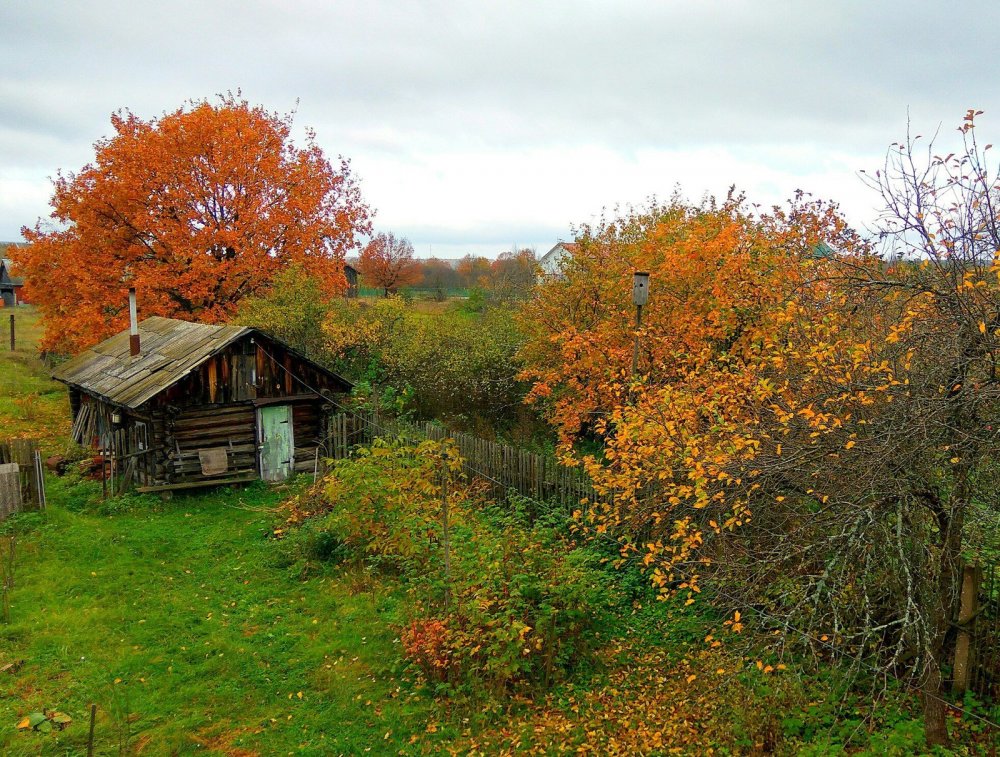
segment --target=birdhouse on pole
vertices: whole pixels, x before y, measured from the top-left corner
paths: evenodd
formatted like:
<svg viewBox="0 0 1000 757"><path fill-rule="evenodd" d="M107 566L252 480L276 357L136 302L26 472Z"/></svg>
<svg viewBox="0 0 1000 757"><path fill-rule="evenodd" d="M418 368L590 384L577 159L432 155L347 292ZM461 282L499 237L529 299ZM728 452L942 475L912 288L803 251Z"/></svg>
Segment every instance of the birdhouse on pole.
<svg viewBox="0 0 1000 757"><path fill-rule="evenodd" d="M646 306L648 299L648 291L650 274L647 272L635 272L633 275L633 304L638 307Z"/></svg>
<svg viewBox="0 0 1000 757"><path fill-rule="evenodd" d="M639 352L639 330L641 326L642 312L642 308L648 302L649 272L634 272L633 279L633 302L636 308L636 315L633 358L632 365L632 374L634 378L638 368Z"/></svg>

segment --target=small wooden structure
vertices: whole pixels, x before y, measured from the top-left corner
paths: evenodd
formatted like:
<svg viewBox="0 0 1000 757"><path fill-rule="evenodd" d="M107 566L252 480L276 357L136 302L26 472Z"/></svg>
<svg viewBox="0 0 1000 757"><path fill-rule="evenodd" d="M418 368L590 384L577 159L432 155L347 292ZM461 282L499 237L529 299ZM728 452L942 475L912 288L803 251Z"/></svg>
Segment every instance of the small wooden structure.
<svg viewBox="0 0 1000 757"><path fill-rule="evenodd" d="M138 491L162 491L258 479L282 480L295 471L312 471L317 458L327 455L321 448L330 404L329 397L350 391L352 383L311 361L277 339L252 328L194 323L154 316L138 324L138 344L131 348L128 330L89 349L59 367L52 377L69 385L74 441L100 449L116 474L138 484Z"/></svg>
<svg viewBox="0 0 1000 757"><path fill-rule="evenodd" d="M13 277L10 271L13 262L6 258L0 258L0 303L5 307L12 307L18 305L18 291L23 285L22 279Z"/></svg>
<svg viewBox="0 0 1000 757"><path fill-rule="evenodd" d="M344 268L344 273L348 286L346 293L347 298L357 298L359 295L359 274L357 269L351 265L345 263Z"/></svg>

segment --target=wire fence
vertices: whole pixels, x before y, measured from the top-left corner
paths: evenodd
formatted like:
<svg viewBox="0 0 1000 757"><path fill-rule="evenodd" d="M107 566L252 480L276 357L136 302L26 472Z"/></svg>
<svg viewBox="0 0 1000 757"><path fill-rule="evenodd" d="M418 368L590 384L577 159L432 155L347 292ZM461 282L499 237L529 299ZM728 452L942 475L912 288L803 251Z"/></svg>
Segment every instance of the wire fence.
<svg viewBox="0 0 1000 757"><path fill-rule="evenodd" d="M983 565L981 583L979 589L979 606L972 624L971 634L975 640L973 661L971 667L971 689L980 695L988 697L994 701L1000 701L1000 564Z"/></svg>

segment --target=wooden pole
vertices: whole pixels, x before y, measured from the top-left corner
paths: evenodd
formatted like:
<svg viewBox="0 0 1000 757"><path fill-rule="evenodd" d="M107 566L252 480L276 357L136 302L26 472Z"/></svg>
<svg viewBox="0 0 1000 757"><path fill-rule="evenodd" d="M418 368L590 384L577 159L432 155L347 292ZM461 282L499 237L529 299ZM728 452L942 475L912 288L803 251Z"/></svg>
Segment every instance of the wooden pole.
<svg viewBox="0 0 1000 757"><path fill-rule="evenodd" d="M634 347L631 376L634 378L637 372L639 353L639 334L638 332L641 326L642 305L636 305L636 322L635 324L636 332L634 340Z"/></svg>
<svg viewBox="0 0 1000 757"><path fill-rule="evenodd" d="M38 498L37 503L40 510L46 510L47 500L45 486L44 468L41 458L41 453L37 448L34 452L34 469L36 481Z"/></svg>
<svg viewBox="0 0 1000 757"><path fill-rule="evenodd" d="M107 500L108 495L106 461L107 456L106 452L106 448L102 443L101 456L102 489L102 499Z"/></svg>
<svg viewBox="0 0 1000 757"><path fill-rule="evenodd" d="M443 542L445 585L444 599L445 601L445 611L448 612L450 601L450 552L449 529L448 486L448 479L447 460L443 458L442 483L442 512Z"/></svg>
<svg viewBox="0 0 1000 757"><path fill-rule="evenodd" d="M633 303L636 307L636 333L634 343L634 349L632 365L632 374L633 380L637 372L639 352L639 330L641 326L641 321L642 307L648 302L649 288L649 273L637 271L633 273Z"/></svg>
<svg viewBox="0 0 1000 757"><path fill-rule="evenodd" d="M964 566L958 622L958 633L956 641L953 675L953 692L960 695L965 693L971 683L975 652L973 641L972 627L979 610L979 591L982 573L979 566Z"/></svg>
<svg viewBox="0 0 1000 757"><path fill-rule="evenodd" d="M16 347L15 319L15 317L12 312L9 317L9 326L10 344L10 348L11 352L15 351Z"/></svg>
<svg viewBox="0 0 1000 757"><path fill-rule="evenodd" d="M87 744L87 757L93 757L94 740L96 713L97 708L96 704L92 704L90 714L89 732Z"/></svg>

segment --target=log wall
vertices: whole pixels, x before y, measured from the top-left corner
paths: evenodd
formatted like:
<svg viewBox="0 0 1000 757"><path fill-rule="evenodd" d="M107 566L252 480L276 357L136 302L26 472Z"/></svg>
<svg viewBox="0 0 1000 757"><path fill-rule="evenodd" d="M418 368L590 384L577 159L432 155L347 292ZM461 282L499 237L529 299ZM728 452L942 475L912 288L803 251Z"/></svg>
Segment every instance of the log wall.
<svg viewBox="0 0 1000 757"><path fill-rule="evenodd" d="M312 472L317 464L316 452L321 438L321 408L317 402L304 402L293 405L293 436L295 447L294 472ZM320 451L320 458L324 453Z"/></svg>
<svg viewBox="0 0 1000 757"><path fill-rule="evenodd" d="M173 417L166 417L163 426L164 453L158 474L162 472L165 483L182 483L241 475L253 475L257 474L256 427L256 410L251 404L190 408ZM227 451L228 469L224 474L205 476L202 472L199 449L223 448Z"/></svg>
<svg viewBox="0 0 1000 757"><path fill-rule="evenodd" d="M267 341L258 334L252 342L249 336L210 358L149 402L151 406L170 406L189 407L211 405L222 405L266 399L292 397L326 391L334 393L349 390L349 386L338 381L308 361L304 360L278 344Z"/></svg>

